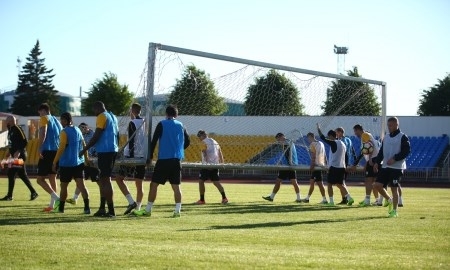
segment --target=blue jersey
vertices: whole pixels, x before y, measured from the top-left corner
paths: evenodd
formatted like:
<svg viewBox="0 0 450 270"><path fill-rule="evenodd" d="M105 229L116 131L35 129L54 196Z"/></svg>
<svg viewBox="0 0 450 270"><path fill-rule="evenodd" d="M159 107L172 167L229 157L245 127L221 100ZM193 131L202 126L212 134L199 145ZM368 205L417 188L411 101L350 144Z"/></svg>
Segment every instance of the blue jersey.
<svg viewBox="0 0 450 270"><path fill-rule="evenodd" d="M96 143L95 146L97 153L118 152L118 125L116 116L111 113L105 111L97 117L97 128L102 128L103 130L100 137Z"/></svg>
<svg viewBox="0 0 450 270"><path fill-rule="evenodd" d="M47 119L47 127L46 136L41 146L41 151L57 151L59 147L59 141L60 131L62 130L62 126L60 123L57 119L57 118L52 115L45 115L47 116L42 116Z"/></svg>
<svg viewBox="0 0 450 270"><path fill-rule="evenodd" d="M183 124L179 121L174 119L168 119L160 122L162 125L163 131L159 139L158 159L172 159L174 158L182 160L184 157L184 128Z"/></svg>
<svg viewBox="0 0 450 270"><path fill-rule="evenodd" d="M67 143L59 161L59 166L64 167L74 167L84 163L84 156L79 157L79 153L83 148L83 142L82 144L83 139L82 134L78 127L71 126L64 128L64 132L66 133Z"/></svg>
<svg viewBox="0 0 450 270"><path fill-rule="evenodd" d="M344 144L346 147L346 159L345 161L346 165L353 164L354 160L353 147L351 139L349 137L345 137L345 136L341 138L341 140Z"/></svg>
<svg viewBox="0 0 450 270"><path fill-rule="evenodd" d="M283 147L283 155L281 159L281 164L284 165L298 165L298 160L296 148L293 142L286 140L287 141L283 142L282 149Z"/></svg>

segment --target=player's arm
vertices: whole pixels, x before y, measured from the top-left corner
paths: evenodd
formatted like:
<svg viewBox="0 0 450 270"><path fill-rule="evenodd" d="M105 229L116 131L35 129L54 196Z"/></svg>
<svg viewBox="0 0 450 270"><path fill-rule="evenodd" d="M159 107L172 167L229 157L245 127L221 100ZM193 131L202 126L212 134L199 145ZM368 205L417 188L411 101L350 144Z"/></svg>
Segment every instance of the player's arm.
<svg viewBox="0 0 450 270"><path fill-rule="evenodd" d="M38 148L40 152L41 154L42 152L42 146L46 138L47 130L48 119L46 117L42 116L40 117L39 126L39 137L38 144L39 142Z"/></svg>
<svg viewBox="0 0 450 270"><path fill-rule="evenodd" d="M84 154L85 164L89 164L89 158L88 151L85 151ZM84 138L82 138L82 146L83 148L87 145L86 144L84 140Z"/></svg>
<svg viewBox="0 0 450 270"><path fill-rule="evenodd" d="M405 135L403 135L401 139L401 149L399 153L395 155L394 156L394 160L397 161L405 159L410 154L411 150L410 143L408 137Z"/></svg>
<svg viewBox="0 0 450 270"><path fill-rule="evenodd" d="M96 124L96 128L93 136L83 149L79 156L84 155L84 151L85 152L89 149L96 144L104 130L106 126L106 122L107 120L105 115L103 114L99 114L101 115L97 116Z"/></svg>
<svg viewBox="0 0 450 270"><path fill-rule="evenodd" d="M311 143L310 150L311 161L310 164L310 169L312 172L315 168L316 160L316 150L314 145L312 144Z"/></svg>
<svg viewBox="0 0 450 270"><path fill-rule="evenodd" d="M59 147L57 151L56 155L53 161L53 171L55 171L56 167L56 165L58 162L61 156L65 150L67 143L67 136L65 131L63 129L60 133L60 142Z"/></svg>
<svg viewBox="0 0 450 270"><path fill-rule="evenodd" d="M319 123L318 125L317 123L317 128L319 136L323 142L328 143L326 144L330 145L331 149L333 153L336 152L337 148L337 144L336 142L325 137L325 136L320 129Z"/></svg>
<svg viewBox="0 0 450 270"><path fill-rule="evenodd" d="M220 147L220 145L218 149L219 163L224 163L224 159L222 151Z"/></svg>
<svg viewBox="0 0 450 270"><path fill-rule="evenodd" d="M190 138L188 134L186 129L184 128L183 127L184 133L184 146L183 146L185 150L188 146L189 148L190 142Z"/></svg>
<svg viewBox="0 0 450 270"><path fill-rule="evenodd" d="M128 127L128 138L131 138L128 144L129 152L129 157L132 158L134 157L135 141L135 137L136 128L135 124L131 121L130 120Z"/></svg>
<svg viewBox="0 0 450 270"><path fill-rule="evenodd" d="M162 122L159 122L156 127L152 138L150 146L149 159L151 160L153 157L154 151L156 147L156 145L158 141L161 136L163 131L163 127L161 123Z"/></svg>

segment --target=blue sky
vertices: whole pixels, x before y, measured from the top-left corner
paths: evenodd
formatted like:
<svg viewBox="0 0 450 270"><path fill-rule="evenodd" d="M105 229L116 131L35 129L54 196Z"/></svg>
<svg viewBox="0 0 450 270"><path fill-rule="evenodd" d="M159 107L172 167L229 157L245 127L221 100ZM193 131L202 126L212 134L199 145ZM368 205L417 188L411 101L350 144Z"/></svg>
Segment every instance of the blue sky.
<svg viewBox="0 0 450 270"><path fill-rule="evenodd" d="M147 57L148 43L153 42L285 65L333 73L337 71L336 56L333 52L333 44L348 46L349 50L345 63L346 70L356 65L363 77L387 82L387 114L392 115L416 115L421 92L436 83L450 72L450 15L450 0L347 1L317 0L313 1L263 0L229 0L225 1L181 0L152 1L140 0L121 1L113 0L79 1L35 0L0 0L0 89L14 88L17 82L17 56L24 61L38 38L48 68L53 68L56 75L53 82L57 90L78 96L80 85L85 91L106 72L116 73L120 82L129 85L131 92L136 90Z"/></svg>

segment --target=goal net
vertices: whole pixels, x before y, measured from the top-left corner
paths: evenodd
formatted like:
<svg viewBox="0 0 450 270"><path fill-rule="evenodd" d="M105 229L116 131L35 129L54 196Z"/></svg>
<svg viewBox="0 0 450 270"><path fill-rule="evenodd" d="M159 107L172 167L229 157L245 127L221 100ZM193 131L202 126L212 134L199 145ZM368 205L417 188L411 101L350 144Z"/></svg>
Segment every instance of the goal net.
<svg viewBox="0 0 450 270"><path fill-rule="evenodd" d="M191 138L191 145L185 152L184 167L212 167L277 169L290 168L281 162L285 147L275 141L275 134L282 133L295 145L298 161L297 169L307 168L310 162L309 143L306 136L310 131L318 137L316 123L320 124L322 132L326 134L330 129L344 128L346 136L353 136L353 126L358 123L378 138L384 133L385 113L384 82L361 78L356 68L349 70L347 76L326 73L192 50L158 44L150 43L145 92L140 99L145 107L147 118L151 120L147 128L147 133L151 135L157 123L165 118L165 109L168 104L175 104L179 111L179 119L185 126ZM204 146L196 135L199 130L205 130L220 146L224 156L225 164L218 165L202 164L201 150ZM359 150L358 140L353 139L355 150Z"/></svg>

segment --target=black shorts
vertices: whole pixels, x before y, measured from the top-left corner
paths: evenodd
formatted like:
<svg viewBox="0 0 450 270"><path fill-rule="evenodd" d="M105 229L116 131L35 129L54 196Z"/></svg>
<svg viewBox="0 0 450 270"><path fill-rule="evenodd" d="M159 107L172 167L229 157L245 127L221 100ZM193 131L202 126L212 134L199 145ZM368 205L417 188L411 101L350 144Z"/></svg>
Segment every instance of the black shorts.
<svg viewBox="0 0 450 270"><path fill-rule="evenodd" d="M63 182L70 183L72 179L83 179L84 164L83 163L79 165L74 167L62 167L64 166L59 167L60 181Z"/></svg>
<svg viewBox="0 0 450 270"><path fill-rule="evenodd" d="M336 184L343 184L346 171L345 168L337 168L332 166L329 168L328 175L328 183L333 185Z"/></svg>
<svg viewBox="0 0 450 270"><path fill-rule="evenodd" d="M155 165L153 174L152 178L152 182L164 185L168 179L170 184L177 185L181 184L181 161L178 159L158 159Z"/></svg>
<svg viewBox="0 0 450 270"><path fill-rule="evenodd" d="M382 183L385 188L388 184L391 187L398 187L400 183L401 179L403 175L403 170L401 169L387 168L382 168L379 172L377 177L376 182L381 183Z"/></svg>
<svg viewBox="0 0 450 270"><path fill-rule="evenodd" d="M288 180L293 179L297 179L296 171L292 170L289 170L285 171L279 171L277 178L283 180L290 179Z"/></svg>
<svg viewBox="0 0 450 270"><path fill-rule="evenodd" d="M367 163L366 165L365 172L365 176L368 177L377 177L377 173L375 171L374 173L373 167L374 166L372 166Z"/></svg>
<svg viewBox="0 0 450 270"><path fill-rule="evenodd" d="M84 169L84 179L86 179L86 180L90 178L92 182L98 182L99 174L99 169L95 167L87 166L85 166Z"/></svg>
<svg viewBox="0 0 450 270"><path fill-rule="evenodd" d="M218 181L220 180L219 175L219 169L203 169L200 171L199 178L204 181L205 181L209 179L212 181Z"/></svg>
<svg viewBox="0 0 450 270"><path fill-rule="evenodd" d="M57 173L52 170L53 161L56 155L57 151L43 151L42 154L43 158L40 158L38 162L38 175L41 176L46 176L51 174L55 174ZM57 168L58 170L58 165Z"/></svg>
<svg viewBox="0 0 450 270"><path fill-rule="evenodd" d="M127 177L135 179L144 179L145 175L145 165L131 166L127 166L121 165L119 169L119 175L125 177Z"/></svg>
<svg viewBox="0 0 450 270"><path fill-rule="evenodd" d="M98 159L98 163L99 175L101 178L104 177L111 177L114 166L115 161L117 154L117 152L104 152L100 153L97 153Z"/></svg>
<svg viewBox="0 0 450 270"><path fill-rule="evenodd" d="M314 170L311 175L310 179L316 181L322 181L323 179L322 171L320 170Z"/></svg>

